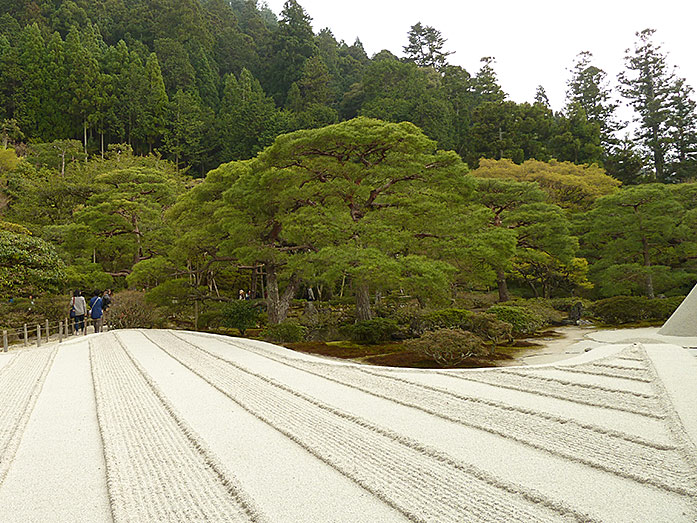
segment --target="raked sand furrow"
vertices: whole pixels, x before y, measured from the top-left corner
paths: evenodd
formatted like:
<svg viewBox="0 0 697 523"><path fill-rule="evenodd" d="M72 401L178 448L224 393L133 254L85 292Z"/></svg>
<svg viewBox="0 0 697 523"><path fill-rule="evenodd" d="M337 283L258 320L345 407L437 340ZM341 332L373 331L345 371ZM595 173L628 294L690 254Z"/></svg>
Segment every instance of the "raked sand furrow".
<svg viewBox="0 0 697 523"><path fill-rule="evenodd" d="M166 332L149 332L145 335L163 350L245 409L297 443L314 455L415 521L462 521L465 516L469 521L584 520L589 518L522 487L502 481L470 465L457 462L447 455L293 390L266 376L257 374L235 363L221 359L202 348Z"/></svg>
<svg viewBox="0 0 697 523"><path fill-rule="evenodd" d="M196 442L196 438L166 404L112 334L100 336L98 347L95 343L90 348L90 357L97 407L98 422L104 447L107 470L107 482L114 521L256 521L262 519L241 492L235 491L228 479L222 477L212 458Z"/></svg>
<svg viewBox="0 0 697 523"><path fill-rule="evenodd" d="M544 374L545 371L510 371L506 369L497 369L497 372L440 373L452 378L477 382L527 393L551 397L581 404L633 413L662 420L665 416L655 395L646 393L622 389L614 389L606 386L549 376Z"/></svg>
<svg viewBox="0 0 697 523"><path fill-rule="evenodd" d="M47 375L56 352L55 348L48 347L40 349L23 350L7 365L0 370L0 485L6 476L22 437L23 432L29 420L33 408L41 391L43 383Z"/></svg>
<svg viewBox="0 0 697 523"><path fill-rule="evenodd" d="M652 380L645 369L620 368L614 366L599 364L588 364L573 367L571 366L554 366L553 368L559 371L582 374L624 379L644 383L651 383Z"/></svg>
<svg viewBox="0 0 697 523"><path fill-rule="evenodd" d="M458 423L492 433L620 476L651 484L676 493L688 495L697 493L695 471L685 460L680 447L649 441L627 434L528 409L523 409L497 402L455 393L442 389L412 382L392 374L382 374L377 370L309 362L289 358L257 348L231 342L234 346L298 369L357 389L363 392Z"/></svg>

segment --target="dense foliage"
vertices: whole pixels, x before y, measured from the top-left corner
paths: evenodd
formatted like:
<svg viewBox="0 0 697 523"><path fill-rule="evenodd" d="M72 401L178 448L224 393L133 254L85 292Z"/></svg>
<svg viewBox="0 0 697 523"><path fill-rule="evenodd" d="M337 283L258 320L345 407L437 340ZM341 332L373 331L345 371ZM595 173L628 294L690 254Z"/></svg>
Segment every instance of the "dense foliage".
<svg viewBox="0 0 697 523"><path fill-rule="evenodd" d="M519 297L549 298L684 295L697 278L697 117L691 86L672 72L650 29L640 32L619 79L621 93L636 111L635 136L618 139L628 128L616 118L617 103L605 72L594 66L591 53L580 52L572 69L564 109L553 112L541 86L530 104L510 101L496 76L494 58L485 56L477 73L449 64L445 38L435 28L416 23L406 36L403 59L386 50L368 58L360 42L338 42L327 28L314 33L310 17L295 0L288 0L278 20L264 5L251 0L188 0L88 2L4 2L0 7L0 294L4 300L79 288L132 288L141 294L123 294L123 325L158 323L158 317L138 317L137 307L158 308L174 324L190 327L225 324L244 330L253 324L236 301L240 290L262 300L269 339L294 340L309 331L289 319L294 298L336 300L342 320L329 320L309 307L306 320L311 332L336 331L338 323L356 323L349 336L363 340L367 332L406 337L442 329L464 329L493 344L544 325L552 316L532 306L499 305L487 313L467 310L455 301L466 291L497 291L500 303ZM410 319L396 326L382 316L383 298L398 298L426 313L402 313Z"/></svg>

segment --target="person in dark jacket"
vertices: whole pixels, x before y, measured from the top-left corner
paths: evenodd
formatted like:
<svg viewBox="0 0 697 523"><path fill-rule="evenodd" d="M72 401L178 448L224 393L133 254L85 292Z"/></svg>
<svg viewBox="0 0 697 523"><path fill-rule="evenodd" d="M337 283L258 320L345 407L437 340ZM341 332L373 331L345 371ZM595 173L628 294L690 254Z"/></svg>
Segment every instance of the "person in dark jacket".
<svg viewBox="0 0 697 523"><path fill-rule="evenodd" d="M92 320L94 327L94 332L97 333L101 332L102 328L103 318L103 305L102 298L99 291L95 291L94 295L90 301L90 316Z"/></svg>

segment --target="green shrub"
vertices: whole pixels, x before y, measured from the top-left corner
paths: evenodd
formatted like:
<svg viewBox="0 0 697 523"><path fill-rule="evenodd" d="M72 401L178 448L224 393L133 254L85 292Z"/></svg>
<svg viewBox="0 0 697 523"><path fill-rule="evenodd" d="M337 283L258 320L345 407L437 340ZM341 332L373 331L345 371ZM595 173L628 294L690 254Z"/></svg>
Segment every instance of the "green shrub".
<svg viewBox="0 0 697 523"><path fill-rule="evenodd" d="M239 330L241 335L245 336L245 331L249 328L256 327L260 312L259 307L256 303L246 300L236 300L226 303L221 312L222 320L221 322L224 327L235 328Z"/></svg>
<svg viewBox="0 0 697 523"><path fill-rule="evenodd" d="M398 325L396 321L392 319L382 318L374 318L374 319L358 322L352 325L343 327L340 331L343 334L348 336L353 342L364 344L375 344L389 340L398 329Z"/></svg>
<svg viewBox="0 0 697 523"><path fill-rule="evenodd" d="M490 341L492 345L491 350L493 353L495 346L503 341L511 341L513 328L510 323L500 320L493 314L486 313L472 313L472 314L466 325L466 329L486 340Z"/></svg>
<svg viewBox="0 0 697 523"><path fill-rule="evenodd" d="M552 306L550 299L542 298L532 298L525 300L518 300L505 304L507 305L519 307L525 307L538 317L542 322L542 326L553 324L561 324L566 315L563 314L558 310ZM580 300L575 300L574 303L578 302Z"/></svg>
<svg viewBox="0 0 697 523"><path fill-rule="evenodd" d="M538 314L526 307L521 306L495 305L488 310L487 312L496 316L497 319L508 323L512 325L512 331L514 335L521 335L532 334L544 325L544 320Z"/></svg>
<svg viewBox="0 0 697 523"><path fill-rule="evenodd" d="M264 330L263 335L266 340L274 342L296 342L301 341L304 339L307 332L307 328L297 323L290 321L286 321L279 324L270 325Z"/></svg>
<svg viewBox="0 0 697 523"><path fill-rule="evenodd" d="M426 329L426 323L424 310L418 307L410 305L397 308L393 313L390 318L397 322L398 329L393 336L399 339L403 339L417 337L421 336Z"/></svg>
<svg viewBox="0 0 697 523"><path fill-rule="evenodd" d="M424 315L424 321L427 330L446 329L463 328L471 317L473 313L464 309L449 308L447 309L443 309L431 311Z"/></svg>
<svg viewBox="0 0 697 523"><path fill-rule="evenodd" d="M684 297L678 296L667 298L650 298L642 296L616 296L593 303L590 309L591 314L601 322L612 325L623 324L641 321L665 321L681 303Z"/></svg>
<svg viewBox="0 0 697 523"><path fill-rule="evenodd" d="M418 339L409 340L404 344L407 348L430 358L443 367L455 366L469 358L485 356L487 352L483 340L478 336L470 332L459 329L440 329L427 332Z"/></svg>
<svg viewBox="0 0 697 523"><path fill-rule="evenodd" d="M106 319L111 327L123 329L128 328L152 328L160 326L162 322L155 308L151 305L146 303L144 293L135 291L123 291L114 295L113 300L105 316Z"/></svg>

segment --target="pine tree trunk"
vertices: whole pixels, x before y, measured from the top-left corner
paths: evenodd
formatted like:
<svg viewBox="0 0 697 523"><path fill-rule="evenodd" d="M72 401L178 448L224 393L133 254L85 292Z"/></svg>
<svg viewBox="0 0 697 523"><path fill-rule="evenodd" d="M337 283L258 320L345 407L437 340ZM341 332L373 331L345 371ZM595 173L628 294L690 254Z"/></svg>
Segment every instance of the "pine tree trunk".
<svg viewBox="0 0 697 523"><path fill-rule="evenodd" d="M497 272L497 281L499 297L499 302L505 302L510 300L510 295L508 289L505 275L504 271L499 269Z"/></svg>
<svg viewBox="0 0 697 523"><path fill-rule="evenodd" d="M286 320L291 301L300 283L295 276L292 276L288 284L282 294L279 294L278 282L276 268L269 265L267 268L267 311L270 324L279 324Z"/></svg>
<svg viewBox="0 0 697 523"><path fill-rule="evenodd" d="M372 313L370 301L369 287L365 284L359 284L356 289L356 321L366 321L372 319Z"/></svg>

